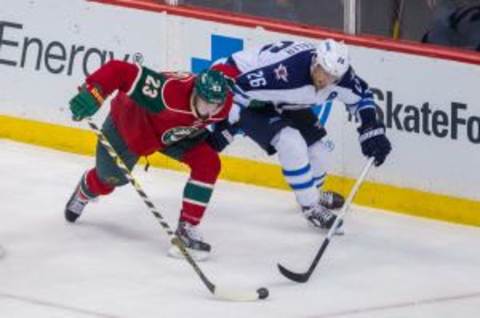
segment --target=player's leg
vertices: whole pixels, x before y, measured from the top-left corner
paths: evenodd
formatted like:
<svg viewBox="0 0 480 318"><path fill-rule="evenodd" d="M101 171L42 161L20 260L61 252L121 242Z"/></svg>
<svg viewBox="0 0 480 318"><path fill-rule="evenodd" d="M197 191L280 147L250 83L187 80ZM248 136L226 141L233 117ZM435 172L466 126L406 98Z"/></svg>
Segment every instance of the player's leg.
<svg viewBox="0 0 480 318"><path fill-rule="evenodd" d="M313 177L313 172L309 160L308 147L306 142L298 130L290 127L288 122L273 112L262 111L262 112L247 109L242 111L240 118L239 125L245 133L269 154L278 153L279 161L282 167L282 171L286 181L294 192L297 201L301 206L305 217L314 225L320 227L330 227L333 223L335 219L335 215L319 204L319 193L316 188Z"/></svg>
<svg viewBox="0 0 480 318"><path fill-rule="evenodd" d="M191 140L185 140L172 147L168 147L163 153L188 165L190 169L190 176L184 188L183 193L182 208L180 214L176 235L183 241L192 254L198 261L207 258L212 247L204 241L199 229L199 225L211 198L215 184L221 169L221 163L217 152L210 147L203 139L203 135ZM169 254L173 256L179 256L177 248L171 248Z"/></svg>
<svg viewBox="0 0 480 318"><path fill-rule="evenodd" d="M128 181L117 165L100 142L97 142L96 155L96 167L89 170L84 173L66 205L65 212L65 219L70 222L75 222L82 213L86 205L92 200L101 195L106 195L112 192L115 187L128 183ZM103 126L102 131L120 157L125 163L130 170L138 160L138 156L131 153L122 139L109 116L105 121Z"/></svg>
<svg viewBox="0 0 480 318"><path fill-rule="evenodd" d="M290 121L290 122L294 128L298 129L308 146L308 154L313 176L314 183L319 192L319 203L329 209L340 209L344 202L344 197L337 192L325 190L323 188L327 175L329 152L328 147L323 143L322 138L326 135L326 131L310 108L302 110L287 111L282 114L283 117Z"/></svg>
<svg viewBox="0 0 480 318"><path fill-rule="evenodd" d="M335 214L321 204L320 203L319 193L315 185L313 177L313 171L309 160L307 144L298 131L290 127L286 127L277 134L272 141L272 144L278 152L278 156L285 178L295 193L297 201L302 206L302 211L309 222L315 226L321 228L330 228L333 224L336 218Z"/></svg>
<svg viewBox="0 0 480 318"><path fill-rule="evenodd" d="M329 165L328 161L329 151L327 146L320 140L307 147L310 161L312 168L314 179L315 186L319 192L319 202L327 208L332 209L338 209L342 207L345 201L344 197L340 194L334 191L328 190L323 189L326 177L327 177L327 169L326 169Z"/></svg>

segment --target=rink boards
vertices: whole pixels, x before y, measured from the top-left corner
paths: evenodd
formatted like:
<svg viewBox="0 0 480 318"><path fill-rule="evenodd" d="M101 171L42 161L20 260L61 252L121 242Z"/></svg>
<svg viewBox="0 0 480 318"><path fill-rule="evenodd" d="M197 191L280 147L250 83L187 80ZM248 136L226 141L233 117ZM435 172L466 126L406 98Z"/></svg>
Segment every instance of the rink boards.
<svg viewBox="0 0 480 318"><path fill-rule="evenodd" d="M371 86L381 109L394 150L385 165L370 174L356 201L360 204L402 212L480 226L480 194L477 189L480 172L477 166L480 161L480 114L476 89L480 86L480 59L470 54L460 54L428 48L423 50L404 44L389 43L366 37L349 37L330 32L291 27L270 22L151 4L145 5L140 1L102 1L107 3L57 0L35 1L22 0L9 2L0 15L0 136L62 150L92 155L96 138L81 124L75 124L69 119L68 102L87 73L112 58L138 62L162 70L197 71L214 60L240 49L273 41L291 39L318 40L330 36L345 40L349 44L355 69ZM328 131L327 141L333 146L330 154L331 170L328 187L346 193L365 161L360 152L355 127L340 103L321 106ZM231 180L287 189L275 159L266 156L245 138L239 137L224 155L222 177ZM150 160L154 166L182 169L179 165L161 156L154 156ZM96 118L99 123L108 110L105 106Z"/></svg>

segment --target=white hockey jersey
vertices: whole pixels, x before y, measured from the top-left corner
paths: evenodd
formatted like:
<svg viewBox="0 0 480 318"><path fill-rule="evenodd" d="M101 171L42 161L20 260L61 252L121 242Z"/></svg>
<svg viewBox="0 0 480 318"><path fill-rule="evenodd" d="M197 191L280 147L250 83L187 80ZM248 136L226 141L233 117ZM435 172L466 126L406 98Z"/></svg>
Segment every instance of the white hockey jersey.
<svg viewBox="0 0 480 318"><path fill-rule="evenodd" d="M234 102L242 107L247 107L252 100L271 102L276 106L278 110L306 108L337 98L346 105L349 110L354 113L363 108L374 108L375 106L372 93L366 82L356 75L352 66L339 81L320 90L316 90L313 84L310 73L310 67L315 50L315 44L304 42L282 41L257 48L249 49L235 53L227 59L226 63L235 65L241 73L236 79L235 94Z"/></svg>

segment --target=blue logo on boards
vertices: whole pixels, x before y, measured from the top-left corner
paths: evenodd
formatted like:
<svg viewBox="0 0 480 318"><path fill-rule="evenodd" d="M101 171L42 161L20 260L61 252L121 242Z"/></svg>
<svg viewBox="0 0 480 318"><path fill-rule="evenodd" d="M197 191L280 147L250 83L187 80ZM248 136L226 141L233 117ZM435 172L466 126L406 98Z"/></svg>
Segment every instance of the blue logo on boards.
<svg viewBox="0 0 480 318"><path fill-rule="evenodd" d="M192 72L197 73L209 67L216 60L222 58L227 57L236 52L243 50L244 45L244 41L241 39L213 34L212 33L211 40L211 56L210 60L193 57L191 60L191 68Z"/></svg>

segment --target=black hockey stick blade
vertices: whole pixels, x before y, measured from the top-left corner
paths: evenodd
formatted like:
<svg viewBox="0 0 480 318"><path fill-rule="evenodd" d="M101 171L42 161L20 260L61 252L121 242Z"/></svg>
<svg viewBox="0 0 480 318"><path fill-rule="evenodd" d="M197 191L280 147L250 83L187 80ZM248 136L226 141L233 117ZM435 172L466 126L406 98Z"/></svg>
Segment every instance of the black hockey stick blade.
<svg viewBox="0 0 480 318"><path fill-rule="evenodd" d="M278 264L278 268L282 275L291 280L299 283L303 283L307 282L310 277L318 264L327 247L329 244L330 240L339 227L341 221L348 211L355 195L366 176L370 168L374 164L374 159L372 156L368 161L364 167L359 177L355 183L348 197L336 219L332 226L329 230L320 248L317 252L314 259L311 264L309 268L306 272L302 273L296 273L289 270L284 267L280 264Z"/></svg>
<svg viewBox="0 0 480 318"><path fill-rule="evenodd" d="M277 264L277 266L281 274L287 278L291 280L299 283L303 283L307 282L310 276L311 275L307 272L303 273L296 273L291 271L287 269L283 266L281 264Z"/></svg>
<svg viewBox="0 0 480 318"><path fill-rule="evenodd" d="M315 269L323 254L330 241L330 237L326 237L316 255L308 270L303 273L299 273L293 272L289 270L280 264L276 264L279 270L282 275L291 280L299 283L303 283L307 282Z"/></svg>

